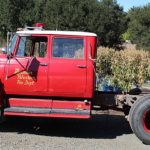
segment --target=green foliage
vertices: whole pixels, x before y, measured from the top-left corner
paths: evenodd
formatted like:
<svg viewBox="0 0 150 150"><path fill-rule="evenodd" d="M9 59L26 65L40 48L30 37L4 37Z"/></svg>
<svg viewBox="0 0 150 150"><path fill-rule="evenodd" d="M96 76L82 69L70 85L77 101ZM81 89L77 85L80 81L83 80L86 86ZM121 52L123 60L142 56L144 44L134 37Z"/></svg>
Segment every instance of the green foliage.
<svg viewBox="0 0 150 150"><path fill-rule="evenodd" d="M115 51L114 49L110 49L102 47L100 47L99 49L98 47L97 56L97 70L98 74L100 74L102 76L107 76L105 75L109 76L112 75L111 62L112 64L111 60L114 55Z"/></svg>
<svg viewBox="0 0 150 150"><path fill-rule="evenodd" d="M149 50L150 52L150 27L149 29L150 25L150 4L146 6L141 8L134 8L129 11L128 16L130 18L129 29L130 34L130 38L132 42L132 43L137 44L137 48L139 49L141 48L147 50Z"/></svg>
<svg viewBox="0 0 150 150"><path fill-rule="evenodd" d="M123 8L119 6L116 2L117 1L111 0L102 0L100 4L98 16L99 21L97 25L97 34L98 34L100 39L99 41L99 45L101 45L105 47L116 48L114 49L118 48L119 44L121 44L121 35L126 31L127 27L127 20L126 15L123 11Z"/></svg>
<svg viewBox="0 0 150 150"><path fill-rule="evenodd" d="M45 24L48 29L66 30L70 30L89 31L89 30L93 24L93 18L96 13L94 10L96 10L98 5L99 5L99 1L98 3L97 0L87 0L83 1L79 0L50 0L48 1L47 1L45 10L44 11L44 18L43 20Z"/></svg>
<svg viewBox="0 0 150 150"><path fill-rule="evenodd" d="M123 40L123 41L130 40L130 33L128 29L122 36Z"/></svg>
<svg viewBox="0 0 150 150"><path fill-rule="evenodd" d="M134 49L133 50L129 50L115 51L112 49L105 49L100 47L98 50L97 71L100 74L98 75L107 76L105 77L109 76L112 80L113 86L120 87L121 87L123 91L125 91L129 92L132 86L141 86L146 80L150 79L150 54L147 52L140 50L139 51Z"/></svg>
<svg viewBox="0 0 150 150"><path fill-rule="evenodd" d="M98 44L107 47L112 47L117 48L121 42L121 36L125 31L127 22L126 15L121 7L117 4L115 0L104 0L100 1L96 0L83 0L85 1L79 0L4 0L0 0L1 5L0 6L0 20L1 18L0 27L0 32L1 36L5 36L7 31L15 31L17 27L22 27L26 25L30 26L37 22L41 22L45 24L46 29L55 30L62 30L85 31L94 32L98 34L99 39Z"/></svg>
<svg viewBox="0 0 150 150"><path fill-rule="evenodd" d="M75 0L49 0L51 1L47 1L46 7L44 12L45 16L44 20L46 25L48 29L69 30L89 31L97 33L99 38L98 45L103 45L101 46L117 48L121 43L121 36L126 30L127 26L127 22L126 15L123 11L122 7L118 7L120 6L113 0L101 0L103 1L99 2L96 0L87 0L83 1L79 0L73 1Z"/></svg>
<svg viewBox="0 0 150 150"><path fill-rule="evenodd" d="M43 17L43 12L46 2L46 0L9 0L3 1L5 0L0 0L0 21L1 19L0 26L0 31L1 35L0 36L6 36L6 32L9 31L16 31L16 28L20 27L24 27L26 25L32 25L36 22L38 22L42 20L41 18Z"/></svg>

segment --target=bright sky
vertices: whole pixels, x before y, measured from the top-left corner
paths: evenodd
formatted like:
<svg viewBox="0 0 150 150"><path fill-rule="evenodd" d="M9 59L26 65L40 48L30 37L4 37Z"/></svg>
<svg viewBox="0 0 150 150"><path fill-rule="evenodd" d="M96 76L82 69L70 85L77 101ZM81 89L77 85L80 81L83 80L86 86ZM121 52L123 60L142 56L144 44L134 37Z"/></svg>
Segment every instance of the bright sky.
<svg viewBox="0 0 150 150"><path fill-rule="evenodd" d="M117 3L124 8L124 11L127 12L130 8L134 7L145 6L145 5L150 3L150 0L117 0Z"/></svg>

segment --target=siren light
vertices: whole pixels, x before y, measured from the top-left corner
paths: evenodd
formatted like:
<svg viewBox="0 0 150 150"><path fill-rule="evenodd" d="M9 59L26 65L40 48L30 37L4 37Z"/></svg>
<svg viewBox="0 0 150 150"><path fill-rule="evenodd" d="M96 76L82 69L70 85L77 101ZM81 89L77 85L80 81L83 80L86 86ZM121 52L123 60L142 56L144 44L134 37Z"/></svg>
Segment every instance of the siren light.
<svg viewBox="0 0 150 150"><path fill-rule="evenodd" d="M40 27L44 29L44 24L40 23L36 23L35 25L34 23L34 27Z"/></svg>

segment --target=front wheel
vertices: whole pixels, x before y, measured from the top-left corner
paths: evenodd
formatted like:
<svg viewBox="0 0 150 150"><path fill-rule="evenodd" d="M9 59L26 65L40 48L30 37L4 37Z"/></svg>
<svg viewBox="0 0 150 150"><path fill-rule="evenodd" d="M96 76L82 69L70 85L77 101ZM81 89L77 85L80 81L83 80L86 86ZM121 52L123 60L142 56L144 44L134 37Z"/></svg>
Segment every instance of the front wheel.
<svg viewBox="0 0 150 150"><path fill-rule="evenodd" d="M133 131L140 140L144 143L150 145L150 95L146 95L148 96L145 96L137 100L131 108L130 112L129 113L129 119L130 125Z"/></svg>

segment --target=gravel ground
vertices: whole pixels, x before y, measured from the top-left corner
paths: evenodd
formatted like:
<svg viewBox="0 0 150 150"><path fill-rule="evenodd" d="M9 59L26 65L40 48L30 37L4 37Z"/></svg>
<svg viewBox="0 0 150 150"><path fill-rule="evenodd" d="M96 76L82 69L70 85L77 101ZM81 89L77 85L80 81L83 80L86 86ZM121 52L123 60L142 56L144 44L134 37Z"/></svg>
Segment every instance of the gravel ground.
<svg viewBox="0 0 150 150"><path fill-rule="evenodd" d="M89 120L64 119L35 118L17 117L9 117L6 122L0 125L0 150L85 150L83 149L90 150L150 150L150 146L143 145L132 132L128 123L122 115L115 112L109 112L109 115L105 113L103 114L99 113L94 113L93 117Z"/></svg>

